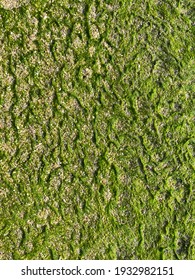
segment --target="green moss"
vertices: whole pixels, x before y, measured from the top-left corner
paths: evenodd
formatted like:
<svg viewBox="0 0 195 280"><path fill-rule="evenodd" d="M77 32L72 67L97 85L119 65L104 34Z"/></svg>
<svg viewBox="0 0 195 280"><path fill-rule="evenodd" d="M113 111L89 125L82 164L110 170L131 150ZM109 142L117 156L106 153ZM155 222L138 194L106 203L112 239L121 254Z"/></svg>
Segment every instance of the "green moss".
<svg viewBox="0 0 195 280"><path fill-rule="evenodd" d="M10 9L0 8L0 106L0 259L195 259L194 242L194 130L194 19L193 7L190 1L139 1L44 1L34 0Z"/></svg>

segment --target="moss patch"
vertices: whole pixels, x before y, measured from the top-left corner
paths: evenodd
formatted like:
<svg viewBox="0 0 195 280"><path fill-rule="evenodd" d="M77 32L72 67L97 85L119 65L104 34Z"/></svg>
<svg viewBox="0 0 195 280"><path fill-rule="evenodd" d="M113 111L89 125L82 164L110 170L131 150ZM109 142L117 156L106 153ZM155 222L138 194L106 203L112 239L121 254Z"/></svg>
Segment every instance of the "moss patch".
<svg viewBox="0 0 195 280"><path fill-rule="evenodd" d="M19 1L12 1L12 7L4 4L9 1L1 1L0 16L0 210L0 259L195 259L194 228L194 184L195 180L194 165L194 102L195 98L194 77L194 12L191 1L97 1L61 1L33 0L19 6Z"/></svg>

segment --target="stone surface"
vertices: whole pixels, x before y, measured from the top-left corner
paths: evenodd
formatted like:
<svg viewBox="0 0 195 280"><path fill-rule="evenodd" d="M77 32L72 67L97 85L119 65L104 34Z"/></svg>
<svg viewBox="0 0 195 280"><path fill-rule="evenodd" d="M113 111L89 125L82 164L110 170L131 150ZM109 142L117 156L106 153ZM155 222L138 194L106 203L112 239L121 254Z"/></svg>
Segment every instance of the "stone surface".
<svg viewBox="0 0 195 280"><path fill-rule="evenodd" d="M20 6L18 2L1 1L7 9L0 8L0 259L195 259L195 243L194 210L195 192L194 139L195 77L193 17L194 13L192 1L122 0L105 1L41 0L32 0L23 8L13 9Z"/></svg>

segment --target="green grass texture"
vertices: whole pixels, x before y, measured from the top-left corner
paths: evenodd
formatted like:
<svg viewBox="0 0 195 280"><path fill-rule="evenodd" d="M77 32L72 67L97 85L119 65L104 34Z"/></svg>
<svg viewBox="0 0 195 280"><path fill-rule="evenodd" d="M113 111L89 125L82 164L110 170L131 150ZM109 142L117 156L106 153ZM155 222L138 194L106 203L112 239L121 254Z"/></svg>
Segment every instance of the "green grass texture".
<svg viewBox="0 0 195 280"><path fill-rule="evenodd" d="M110 260L169 259L174 260L195 259L195 74L195 8L194 1L164 0L111 0L35 0L18 1L0 0L0 259L12 260L59 259L67 260L76 259Z"/></svg>

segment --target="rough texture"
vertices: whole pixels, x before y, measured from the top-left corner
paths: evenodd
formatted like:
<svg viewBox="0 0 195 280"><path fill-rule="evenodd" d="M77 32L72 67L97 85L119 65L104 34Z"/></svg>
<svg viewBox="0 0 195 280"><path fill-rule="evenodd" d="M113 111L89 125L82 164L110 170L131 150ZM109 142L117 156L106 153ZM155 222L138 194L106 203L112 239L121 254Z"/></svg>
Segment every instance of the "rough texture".
<svg viewBox="0 0 195 280"><path fill-rule="evenodd" d="M0 259L195 259L194 200L195 167L194 84L195 69L194 52L194 12L193 1L122 0L102 1L65 1L33 0L20 6L18 1L12 1L12 6L6 1L1 1L0 16Z"/></svg>
<svg viewBox="0 0 195 280"><path fill-rule="evenodd" d="M31 0L0 0L0 5L5 9L9 9L7 10L11 9L18 8L23 5L28 3Z"/></svg>

